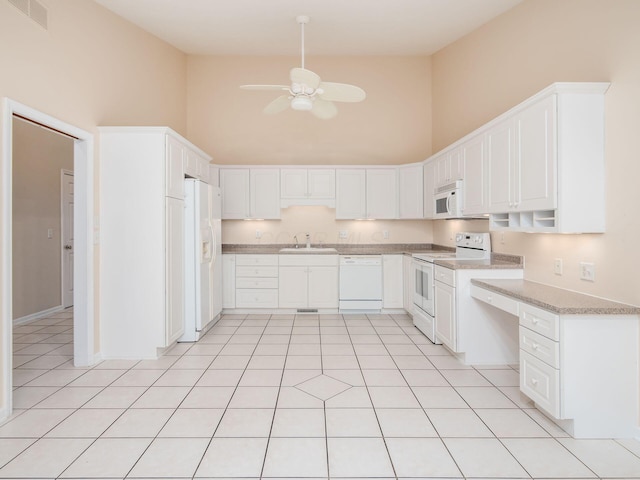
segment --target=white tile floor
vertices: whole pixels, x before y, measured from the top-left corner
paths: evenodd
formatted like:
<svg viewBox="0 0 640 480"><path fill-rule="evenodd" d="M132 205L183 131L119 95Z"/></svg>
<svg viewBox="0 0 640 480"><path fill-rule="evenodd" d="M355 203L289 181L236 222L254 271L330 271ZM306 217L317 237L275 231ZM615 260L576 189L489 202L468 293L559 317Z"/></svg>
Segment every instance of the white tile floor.
<svg viewBox="0 0 640 480"><path fill-rule="evenodd" d="M72 314L62 313L14 329L14 416L0 428L0 478L95 478L250 479L269 478L358 479L491 478L640 478L640 443L632 440L575 440L544 417L519 393L517 366L463 366L442 347L433 345L415 329L406 315L368 315L277 315L225 316L198 344L178 344L158 361L105 361L89 369L72 367Z"/></svg>

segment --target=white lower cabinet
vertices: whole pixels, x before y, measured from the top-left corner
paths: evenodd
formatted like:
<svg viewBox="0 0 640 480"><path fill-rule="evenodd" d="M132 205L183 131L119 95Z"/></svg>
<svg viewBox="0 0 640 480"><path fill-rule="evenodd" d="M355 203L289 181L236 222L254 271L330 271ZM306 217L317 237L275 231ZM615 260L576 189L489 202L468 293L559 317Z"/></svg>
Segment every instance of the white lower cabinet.
<svg viewBox="0 0 640 480"><path fill-rule="evenodd" d="M457 327L456 323L456 290L454 286L455 276L453 271L436 266L435 280L434 284L435 290L434 300L435 304L436 332L437 338L453 352L458 352L456 332Z"/></svg>
<svg viewBox="0 0 640 480"><path fill-rule="evenodd" d="M223 294L222 305L224 309L234 309L236 305L235 297L236 299L236 271L235 267L236 263L236 254L223 254L222 256L223 286Z"/></svg>
<svg viewBox="0 0 640 480"><path fill-rule="evenodd" d="M535 402L535 406L557 420L560 426L576 438L630 438L637 432L638 412L638 363L640 323L637 315L613 314L558 314L475 285L471 291L472 297L492 306L486 308L495 320L500 319L502 325L519 320L519 341L520 391ZM503 319L499 314L509 314Z"/></svg>
<svg viewBox="0 0 640 480"><path fill-rule="evenodd" d="M235 264L235 307L239 309L268 308L277 308L278 304L278 255L243 255L237 254Z"/></svg>
<svg viewBox="0 0 640 480"><path fill-rule="evenodd" d="M321 309L338 309L338 255L315 255L293 254L292 255L279 255L279 279L280 283L278 304L280 308L291 308L302 309L306 308Z"/></svg>
<svg viewBox="0 0 640 480"><path fill-rule="evenodd" d="M403 308L404 301L403 292L403 255L395 254L397 255L382 255L383 269L383 308L388 309L399 309Z"/></svg>

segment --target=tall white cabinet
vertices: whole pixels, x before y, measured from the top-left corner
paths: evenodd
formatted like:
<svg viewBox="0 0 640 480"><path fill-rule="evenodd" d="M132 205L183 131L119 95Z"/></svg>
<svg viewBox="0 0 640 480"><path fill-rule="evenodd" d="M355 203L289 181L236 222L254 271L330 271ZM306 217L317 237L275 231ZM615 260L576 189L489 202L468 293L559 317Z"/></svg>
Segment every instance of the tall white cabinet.
<svg viewBox="0 0 640 480"><path fill-rule="evenodd" d="M102 197L110 200L101 203L100 212L101 235L100 256L100 316L101 350L104 358L155 358L161 350L175 342L184 330L184 200L183 195L184 167L187 154L197 157L196 162L209 162L210 157L169 128L161 127L100 127L100 190Z"/></svg>

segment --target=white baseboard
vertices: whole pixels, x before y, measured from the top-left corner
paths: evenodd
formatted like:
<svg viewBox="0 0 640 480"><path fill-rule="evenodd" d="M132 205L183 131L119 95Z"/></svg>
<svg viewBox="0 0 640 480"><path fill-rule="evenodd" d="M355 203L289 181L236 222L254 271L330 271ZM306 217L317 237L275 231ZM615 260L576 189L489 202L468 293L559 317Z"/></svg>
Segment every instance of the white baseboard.
<svg viewBox="0 0 640 480"><path fill-rule="evenodd" d="M13 320L13 325L19 325L24 324L37 319L45 317L63 310L65 308L61 305L54 307L38 312L18 318Z"/></svg>

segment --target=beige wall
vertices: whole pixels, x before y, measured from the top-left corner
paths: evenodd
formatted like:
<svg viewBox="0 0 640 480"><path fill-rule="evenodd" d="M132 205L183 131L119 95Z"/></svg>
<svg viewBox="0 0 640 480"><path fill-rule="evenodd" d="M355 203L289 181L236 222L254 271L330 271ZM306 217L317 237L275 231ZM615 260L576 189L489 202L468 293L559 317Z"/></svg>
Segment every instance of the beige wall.
<svg viewBox="0 0 640 480"><path fill-rule="evenodd" d="M215 164L388 164L409 163L423 160L431 154L431 69L429 57L307 57L306 67L318 73L324 80L358 85L366 91L367 97L361 104L338 103L338 116L330 120L320 120L307 113L288 110L276 115L263 115L262 110L279 92L261 92L240 90L239 86L245 84L289 84L289 70L299 65L299 57L190 56L188 60L188 138L212 155Z"/></svg>
<svg viewBox="0 0 640 480"><path fill-rule="evenodd" d="M13 319L19 318L61 305L61 169L73 171L73 156L74 140L16 118L13 123L13 269ZM50 240L47 236L47 229L52 229L53 235Z"/></svg>
<svg viewBox="0 0 640 480"><path fill-rule="evenodd" d="M186 133L186 55L127 22L91 1L83 0L67 0L63 1L43 0L49 11L49 28L47 32L6 1L0 1L0 97L8 97L95 134L97 125L167 125L182 133ZM0 245L0 268L4 268L6 259L6 245ZM94 165L98 187L99 164L96 157ZM96 274L95 301L99 302L98 279ZM0 372L4 371L4 355L0 355ZM0 388L4 389L8 378L0 378ZM99 254L98 248L95 257L97 275ZM7 298L0 298L0 303L9 302ZM96 202L99 202L99 193L96 189Z"/></svg>
<svg viewBox="0 0 640 480"><path fill-rule="evenodd" d="M387 220L366 221L335 220L335 209L321 206L292 206L281 211L282 215L281 220L246 221L242 220L223 220L222 242L226 244L294 244L293 236L297 234L300 244L305 245L305 233L310 233L312 245L335 243L354 244L358 245L376 243L432 243L432 222L413 220L409 221ZM339 231L347 231L348 239L339 239ZM256 239L256 231L261 231L262 239ZM384 239L384 231L389 231L389 239Z"/></svg>
<svg viewBox="0 0 640 480"><path fill-rule="evenodd" d="M637 209L640 205L640 163L638 159L637 139L640 122L640 42L640 1L631 0L526 0L523 3L433 56L433 134L434 152L442 148L555 81L610 81L612 85L606 95L606 161L607 223L605 234L574 235L505 234L503 244L498 233L492 236L495 251L524 255L526 259L525 278L640 306L640 294L636 271L640 263L640 250L634 244L640 232ZM578 265L582 261L594 262L596 266L596 281L592 283L579 280ZM436 242L448 239L456 223L434 222L434 238ZM563 258L564 276L553 275L554 258Z"/></svg>

